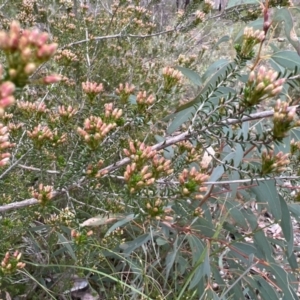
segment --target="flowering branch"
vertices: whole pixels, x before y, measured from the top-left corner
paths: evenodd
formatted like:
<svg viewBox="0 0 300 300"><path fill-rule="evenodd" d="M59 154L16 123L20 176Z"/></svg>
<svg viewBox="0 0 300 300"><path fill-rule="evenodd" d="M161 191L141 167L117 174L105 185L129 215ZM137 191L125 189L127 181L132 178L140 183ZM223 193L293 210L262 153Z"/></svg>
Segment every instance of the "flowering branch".
<svg viewBox="0 0 300 300"><path fill-rule="evenodd" d="M152 150L158 151L185 140L187 140L193 136L193 132L186 131L182 133L175 136L167 137L165 141L156 144L152 146ZM241 119L229 119L223 122L224 124L228 125L232 125L249 121L271 117L274 115L274 110L269 110L271 111L260 112L249 115L251 116L246 116ZM7 205L0 206L0 212L17 209L40 203L37 199L31 198L25 200L11 203ZM107 174L117 169L130 163L131 159L127 157L98 171L103 174ZM86 177L82 177L78 182L71 185L66 189L52 191L52 200L76 188L85 183ZM287 111L295 110L300 111L300 106L291 106L287 108ZM217 182L204 182L203 184L207 185L218 184ZM239 183L251 181L253 179L247 179L245 180L238 180ZM283 179L287 177L275 177L269 179ZM256 177L256 181L266 180L266 178L257 179ZM220 184L228 183L232 183L232 180L227 182L223 182ZM297 179L300 177L296 177Z"/></svg>

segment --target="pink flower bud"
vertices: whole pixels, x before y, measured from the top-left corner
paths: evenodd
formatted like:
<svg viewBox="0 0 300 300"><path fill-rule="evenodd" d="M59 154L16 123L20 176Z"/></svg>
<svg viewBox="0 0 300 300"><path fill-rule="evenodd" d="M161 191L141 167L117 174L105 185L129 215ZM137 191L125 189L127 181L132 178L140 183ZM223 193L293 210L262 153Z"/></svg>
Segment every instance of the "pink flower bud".
<svg viewBox="0 0 300 300"><path fill-rule="evenodd" d="M40 33L36 41L35 42L38 47L40 47L47 42L47 41L49 37L48 33L44 32L43 32L41 33Z"/></svg>
<svg viewBox="0 0 300 300"><path fill-rule="evenodd" d="M2 31L0 31L0 48L3 50L7 50L8 48L8 36L6 32Z"/></svg>
<svg viewBox="0 0 300 300"><path fill-rule="evenodd" d="M29 63L25 66L24 70L27 75L30 75L34 73L37 68L35 64L33 63Z"/></svg>
<svg viewBox="0 0 300 300"><path fill-rule="evenodd" d="M256 75L254 71L251 71L249 75L248 81L250 82L254 82L254 81L256 77Z"/></svg>
<svg viewBox="0 0 300 300"><path fill-rule="evenodd" d="M268 93L272 91L274 89L274 85L273 84L269 84L268 86L264 88L264 92Z"/></svg>
<svg viewBox="0 0 300 300"><path fill-rule="evenodd" d="M275 87L276 87L280 86L284 84L286 80L285 78L281 78L277 80L274 82Z"/></svg>
<svg viewBox="0 0 300 300"><path fill-rule="evenodd" d="M9 97L2 98L0 101L0 106L2 107L6 107L12 105L14 103L15 99L13 96L7 96Z"/></svg>
<svg viewBox="0 0 300 300"><path fill-rule="evenodd" d="M275 96L276 95L280 93L282 91L283 87L284 86L279 86L274 89L273 90L271 93L271 95Z"/></svg>
<svg viewBox="0 0 300 300"><path fill-rule="evenodd" d="M0 89L1 97L4 97L2 98L9 96L13 94L15 90L15 86L11 81L7 81L5 82L0 85Z"/></svg>
<svg viewBox="0 0 300 300"><path fill-rule="evenodd" d="M37 52L37 57L41 58L42 59L47 59L51 57L55 52L58 46L58 44L54 43L47 45L46 44L42 45L38 51Z"/></svg>
<svg viewBox="0 0 300 300"><path fill-rule="evenodd" d="M19 35L20 31L21 30L20 25L18 21L13 21L10 26L10 34L15 34Z"/></svg>
<svg viewBox="0 0 300 300"><path fill-rule="evenodd" d="M255 89L256 91L260 91L264 89L265 88L265 84L262 82L260 82L256 87Z"/></svg>
<svg viewBox="0 0 300 300"><path fill-rule="evenodd" d="M56 74L52 74L52 75L47 76L43 78L43 83L47 84L51 84L56 83L60 81L61 81L62 77L61 76Z"/></svg>
<svg viewBox="0 0 300 300"><path fill-rule="evenodd" d="M32 54L32 50L28 47L27 47L23 49L21 53L21 56L24 61L27 61L31 58Z"/></svg>
<svg viewBox="0 0 300 300"><path fill-rule="evenodd" d="M5 158L1 160L0 161L0 167L7 165L9 162L9 157Z"/></svg>

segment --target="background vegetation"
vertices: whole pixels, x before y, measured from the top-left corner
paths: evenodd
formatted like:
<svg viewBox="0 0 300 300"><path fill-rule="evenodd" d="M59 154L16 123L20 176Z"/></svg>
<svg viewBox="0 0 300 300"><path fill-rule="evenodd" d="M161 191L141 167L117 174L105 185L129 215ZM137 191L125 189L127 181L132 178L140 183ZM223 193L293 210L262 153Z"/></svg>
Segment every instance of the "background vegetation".
<svg viewBox="0 0 300 300"><path fill-rule="evenodd" d="M299 299L299 248L300 188L299 183L300 137L298 112L299 92L300 45L298 34L299 3L286 1L242 2L232 0L226 2L197 1L166 1L161 0L133 1L24 0L20 1L2 1L0 7L1 29L0 35L1 61L0 107L1 111L0 140L0 233L0 299Z"/></svg>

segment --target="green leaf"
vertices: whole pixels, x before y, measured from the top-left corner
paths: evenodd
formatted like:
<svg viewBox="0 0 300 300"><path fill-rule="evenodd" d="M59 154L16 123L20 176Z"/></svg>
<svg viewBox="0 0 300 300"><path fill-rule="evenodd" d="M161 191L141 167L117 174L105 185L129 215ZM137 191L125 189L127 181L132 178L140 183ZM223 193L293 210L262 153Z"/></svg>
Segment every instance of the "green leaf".
<svg viewBox="0 0 300 300"><path fill-rule="evenodd" d="M158 237L155 242L157 242L155 243L159 246L162 246L169 243L168 242L166 239L165 239L161 237Z"/></svg>
<svg viewBox="0 0 300 300"><path fill-rule="evenodd" d="M281 195L279 195L279 198L281 205L282 218L280 224L285 238L287 243L287 251L289 257L293 252L294 248L294 239L292 222L290 217L290 213L287 204Z"/></svg>
<svg viewBox="0 0 300 300"><path fill-rule="evenodd" d="M197 237L193 235L188 235L187 238L188 241L190 246L193 260L192 261L192 265L195 265L201 255L204 250L204 246L202 241Z"/></svg>
<svg viewBox="0 0 300 300"><path fill-rule="evenodd" d="M179 255L177 259L178 269L180 274L183 275L186 271L189 266L189 264L187 260L188 259L186 259L180 255Z"/></svg>
<svg viewBox="0 0 300 300"><path fill-rule="evenodd" d="M289 210L298 221L300 221L300 204L296 203L289 203L288 207L289 209Z"/></svg>
<svg viewBox="0 0 300 300"><path fill-rule="evenodd" d="M178 253L178 235L176 235L175 241L173 243L173 251L169 251L169 252L166 257L166 264L165 285L167 284L167 280L169 277L170 272L174 265L176 258L176 257Z"/></svg>
<svg viewBox="0 0 300 300"><path fill-rule="evenodd" d="M126 256L130 254L136 249L146 243L150 240L151 240L151 238L150 234L144 234L140 236L139 237L132 241L121 244L120 247L123 251L123 252Z"/></svg>
<svg viewBox="0 0 300 300"><path fill-rule="evenodd" d="M296 52L292 51L284 50L286 51L282 51L274 53L270 58L270 59L274 61L279 65L283 67L284 69L288 69L292 71L297 67L300 69L300 57Z"/></svg>
<svg viewBox="0 0 300 300"><path fill-rule="evenodd" d="M167 159L172 159L174 156L174 150L172 146L168 146L170 147L164 148L164 157ZM155 135L155 138L158 143L164 142L165 140L165 138L161 136L157 135Z"/></svg>
<svg viewBox="0 0 300 300"><path fill-rule="evenodd" d="M228 257L235 260L239 260L245 264L248 264L249 262L249 258L251 258L251 256L256 255L257 251L257 250L254 245L247 244L247 243L238 242L231 245L230 250L228 253Z"/></svg>
<svg viewBox="0 0 300 300"><path fill-rule="evenodd" d="M73 249L69 240L64 237L65 236L58 232L56 233L59 240L59 243L64 246L64 247L67 251L74 261L76 261L77 260L76 255Z"/></svg>
<svg viewBox="0 0 300 300"><path fill-rule="evenodd" d="M203 76L201 81L206 83L205 84L201 90L201 92L195 98L195 99L177 108L176 112L179 112L195 106L197 107L197 103L198 104L202 101L203 101L202 95L205 95L205 93L211 86L215 86L217 81L221 78L224 78L225 74L228 69L229 66L233 67L232 68L236 66L236 63L227 61L228 60L222 59L221 59L210 66Z"/></svg>
<svg viewBox="0 0 300 300"><path fill-rule="evenodd" d="M230 41L230 36L228 35L224 35L226 36L221 37L213 47L212 50L213 51L222 43Z"/></svg>
<svg viewBox="0 0 300 300"><path fill-rule="evenodd" d="M181 67L182 66L177 66L176 69L177 69L185 76L194 84L197 86L200 86L202 83L201 79L199 74L194 71L187 68Z"/></svg>
<svg viewBox="0 0 300 300"><path fill-rule="evenodd" d="M195 287L197 286L201 279L205 276L207 276L207 278L210 278L210 261L208 251L206 251L204 260L198 267L197 265L197 270L196 270L192 280L191 281L189 286L189 290L191 290ZM200 257L199 255L198 259L199 261L199 257Z"/></svg>
<svg viewBox="0 0 300 300"><path fill-rule="evenodd" d="M291 138L292 140L294 137L295 141L296 142L300 141L300 129L298 128L294 128L290 130Z"/></svg>
<svg viewBox="0 0 300 300"><path fill-rule="evenodd" d="M195 108L194 107L190 107L186 109L179 112L174 115L174 119L169 127L168 126L167 132L168 134L172 134L173 133L184 123L190 119L195 112Z"/></svg>
<svg viewBox="0 0 300 300"><path fill-rule="evenodd" d="M253 213L251 210L252 209L244 209L246 208L242 209L241 211L247 220L250 226L253 231L257 229L258 224L257 223L257 218Z"/></svg>
<svg viewBox="0 0 300 300"><path fill-rule="evenodd" d="M207 220L203 218L198 218L196 222L194 222L194 224L190 227L194 230L198 230L204 235L207 237L213 237L215 230L213 224Z"/></svg>
<svg viewBox="0 0 300 300"><path fill-rule="evenodd" d="M228 66L228 65L230 62L226 59L221 59L215 62L212 65L211 64L203 75L201 79L202 79L202 82L204 82L209 79L214 75L218 73L218 71L222 69L224 67Z"/></svg>
<svg viewBox="0 0 300 300"><path fill-rule="evenodd" d="M293 300L299 299L298 298L290 285L288 279L288 275L284 268L283 268L279 265L276 263L272 263L267 267L266 267L275 278L274 279L280 289L283 291L284 295L284 299Z"/></svg>
<svg viewBox="0 0 300 300"><path fill-rule="evenodd" d="M255 277L257 284L257 288L258 292L264 300L273 300L281 298L279 296L272 286L268 283L262 278L258 276L255 276Z"/></svg>
<svg viewBox="0 0 300 300"><path fill-rule="evenodd" d="M297 270L299 268L297 260L297 258L293 252L291 255L287 257L287 259L290 265L293 270Z"/></svg>
<svg viewBox="0 0 300 300"><path fill-rule="evenodd" d="M262 203L268 203L268 209L272 214L278 223L281 219L282 215L281 210L281 206L278 193L275 185L275 181L273 180L268 180L264 182L258 182L258 186L251 188L251 190L256 196L256 201Z"/></svg>
<svg viewBox="0 0 300 300"><path fill-rule="evenodd" d="M134 214L131 214L127 216L117 222L109 228L105 235L105 237L107 236L117 228L121 227L125 225L135 219L135 218Z"/></svg>
<svg viewBox="0 0 300 300"><path fill-rule="evenodd" d="M274 262L274 259L272 255L273 253L271 246L265 235L263 231L260 230L255 233L253 237L254 245L256 246L257 252L257 256L260 256L259 253L261 254L263 258L270 262Z"/></svg>
<svg viewBox="0 0 300 300"><path fill-rule="evenodd" d="M274 27L278 24L280 25L281 22L284 22L284 27L286 36L289 41L295 49L297 52L299 56L300 54L300 42L296 34L294 27L294 23L293 18L289 10L285 8L280 8L282 9L276 9L273 16L272 17L272 22Z"/></svg>
<svg viewBox="0 0 300 300"><path fill-rule="evenodd" d="M226 8L228 9L232 7L235 7L239 5L252 4L257 4L257 0L229 0L227 5Z"/></svg>
<svg viewBox="0 0 300 300"><path fill-rule="evenodd" d="M216 167L215 167L210 177L209 181L216 181L220 179L224 173L224 169L223 166L218 166Z"/></svg>
<svg viewBox="0 0 300 300"><path fill-rule="evenodd" d="M244 216L241 212L239 208L238 209L239 203L232 201L226 201L225 204L226 207L233 220L246 231L248 229L248 225Z"/></svg>

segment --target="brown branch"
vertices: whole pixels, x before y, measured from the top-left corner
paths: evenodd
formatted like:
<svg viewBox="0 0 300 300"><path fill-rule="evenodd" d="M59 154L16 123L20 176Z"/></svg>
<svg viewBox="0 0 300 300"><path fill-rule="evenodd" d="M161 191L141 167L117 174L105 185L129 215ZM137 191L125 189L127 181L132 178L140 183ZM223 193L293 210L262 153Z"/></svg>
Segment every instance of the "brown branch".
<svg viewBox="0 0 300 300"><path fill-rule="evenodd" d="M152 146L152 150L161 150L182 141L187 140L193 136L194 132L186 131L182 133L175 136L167 137L165 141L156 144ZM269 117L273 117L274 111L268 111L255 113L249 116L246 116L240 119L229 119L223 122L224 125L232 125L245 122ZM6 205L0 206L0 212L3 212L28 206L35 205L39 203L37 199L32 198L21 201L15 202ZM100 170L99 172L107 174L117 169L130 163L130 158L125 158ZM53 196L51 200L53 200L58 197L75 188L85 183L86 179L85 176L79 180L79 182L72 185L65 189L54 191ZM294 106L290 106L287 111L291 110ZM300 110L299 106L296 106L297 110Z"/></svg>

